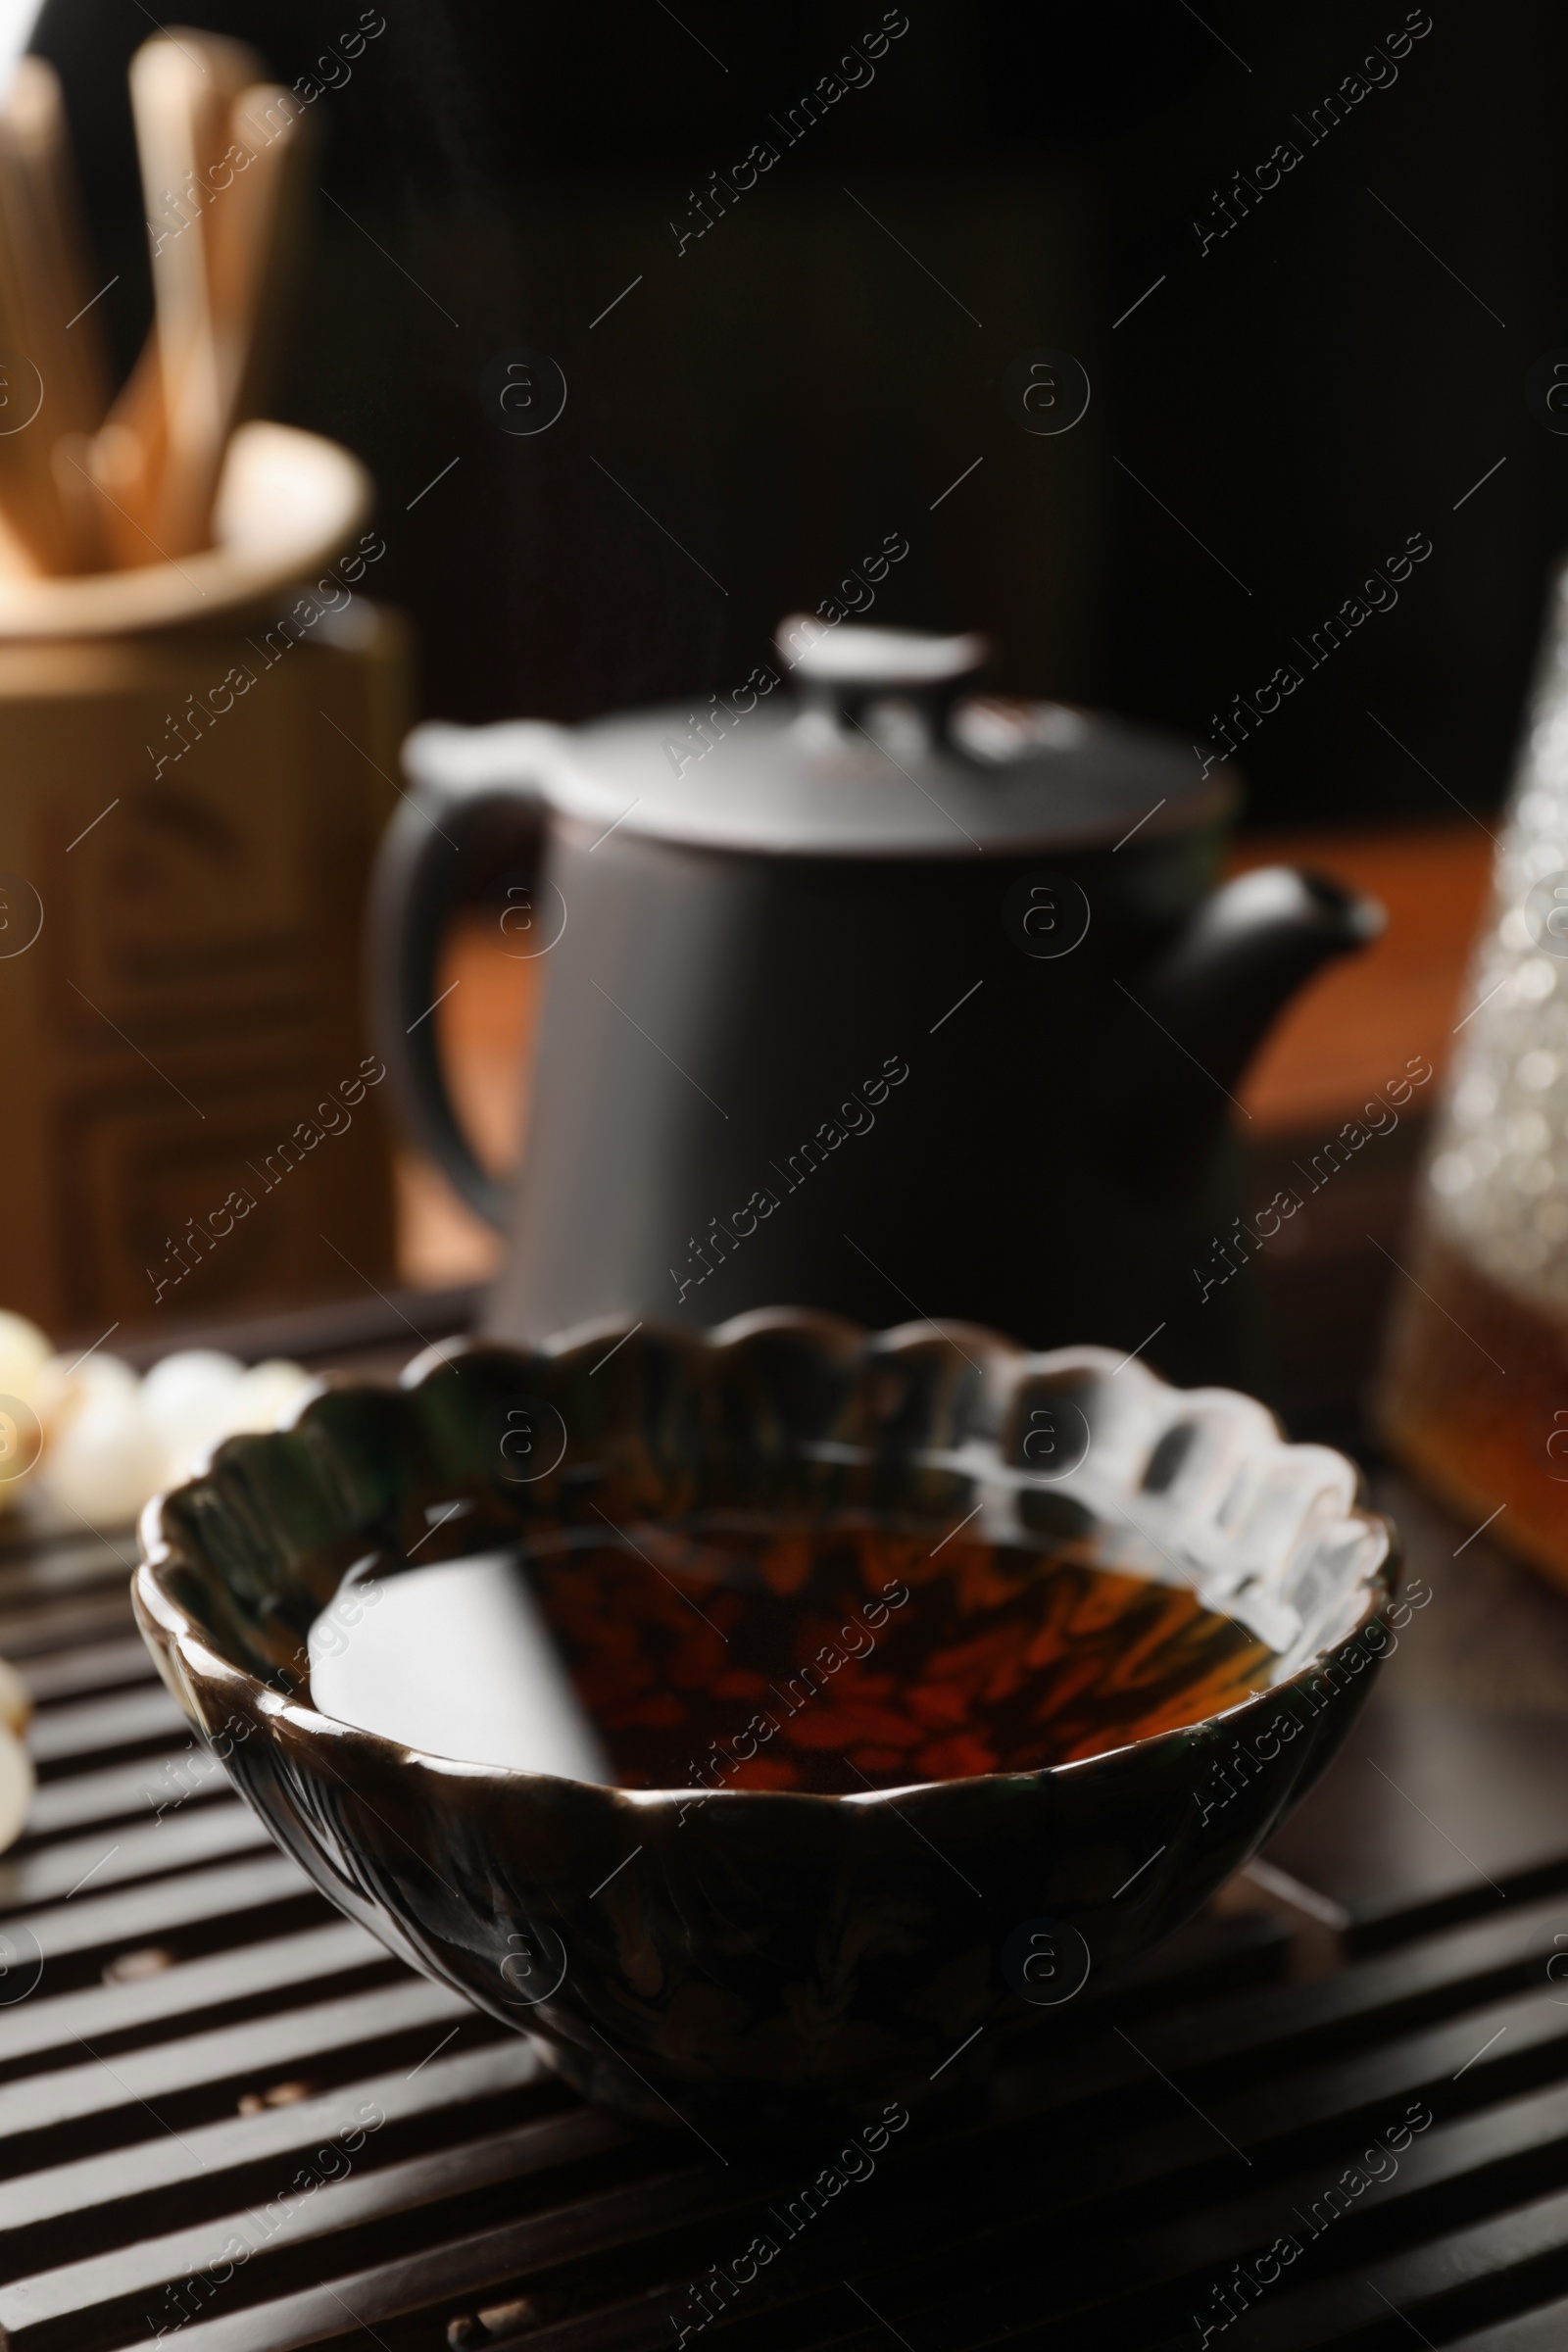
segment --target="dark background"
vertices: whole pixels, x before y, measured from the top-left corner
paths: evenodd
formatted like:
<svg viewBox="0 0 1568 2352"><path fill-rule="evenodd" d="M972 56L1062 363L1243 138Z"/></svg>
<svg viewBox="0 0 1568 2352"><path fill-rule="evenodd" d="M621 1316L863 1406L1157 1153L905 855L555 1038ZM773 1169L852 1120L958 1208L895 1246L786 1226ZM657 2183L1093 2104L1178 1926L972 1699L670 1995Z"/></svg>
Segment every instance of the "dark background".
<svg viewBox="0 0 1568 2352"><path fill-rule="evenodd" d="M349 442L374 468L388 557L376 584L418 620L426 710L457 718L580 714L737 685L787 610L813 607L891 530L910 541L874 617L993 632L1003 686L1119 707L1200 740L1414 531L1435 554L1243 749L1254 823L1448 813L1500 793L1551 559L1568 532L1568 444L1532 419L1524 392L1532 363L1568 342L1561 122L1568 25L1545 5L1443 6L1396 72L1313 147L1298 122L1407 19L1404 7L1227 5L1015 9L917 0L867 87L852 90L683 256L668 225L882 19L881 3L757 8L633 0L606 9L386 0L386 27L311 109L321 132L314 242L275 413ZM34 41L64 72L122 366L144 331L150 301L123 65L153 24L133 0L52 0ZM360 22L360 0L206 7L200 22L250 38L288 81ZM1056 438L1020 430L1001 398L1008 362L1041 346L1077 355L1094 388L1084 421ZM520 350L552 354L569 386L561 420L533 438L503 433L485 370ZM1288 136L1304 150L1297 169L1202 256L1189 223Z"/></svg>

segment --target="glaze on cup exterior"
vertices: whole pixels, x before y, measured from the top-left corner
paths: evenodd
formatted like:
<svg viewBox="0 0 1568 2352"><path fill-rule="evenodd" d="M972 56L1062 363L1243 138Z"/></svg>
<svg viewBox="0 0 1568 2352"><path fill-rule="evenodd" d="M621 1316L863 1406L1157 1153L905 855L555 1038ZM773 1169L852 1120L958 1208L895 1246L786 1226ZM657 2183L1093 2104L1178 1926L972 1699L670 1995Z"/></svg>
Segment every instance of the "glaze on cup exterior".
<svg viewBox="0 0 1568 2352"><path fill-rule="evenodd" d="M483 1346L428 1353L395 1390L344 1385L317 1395L288 1432L228 1440L194 1481L149 1506L134 1588L137 1616L167 1681L274 1836L329 1898L417 1969L457 1986L485 2012L540 2036L554 2065L586 2094L654 2121L685 2119L720 2145L792 2121L865 2117L959 2082L1060 2005L1044 1997L1145 1948L1188 1917L1277 1825L1337 1748L1392 1635L1393 1531L1359 1506L1353 1465L1323 1447L1287 1446L1264 1408L1228 1391L1180 1392L1104 1348L1034 1354L975 1327L909 1326L877 1336L823 1314L776 1309L704 1334L602 1327L526 1355ZM421 1754L316 1712L301 1674L308 1632L368 1547L452 1558L600 1510L619 1525L716 1507L770 1510L804 1503L898 1509L949 1529L978 1507L984 1539L1091 1538L1102 1565L1192 1587L1216 1614L1243 1608L1280 1655L1272 1687L1222 1713L1066 1764L850 1795L757 1790L617 1789ZM555 1406L567 1434L560 1463L531 1484L508 1484L485 1433L519 1394ZM1034 1466L1030 1433L1070 1405L1084 1417L1088 1449L1064 1478Z"/></svg>

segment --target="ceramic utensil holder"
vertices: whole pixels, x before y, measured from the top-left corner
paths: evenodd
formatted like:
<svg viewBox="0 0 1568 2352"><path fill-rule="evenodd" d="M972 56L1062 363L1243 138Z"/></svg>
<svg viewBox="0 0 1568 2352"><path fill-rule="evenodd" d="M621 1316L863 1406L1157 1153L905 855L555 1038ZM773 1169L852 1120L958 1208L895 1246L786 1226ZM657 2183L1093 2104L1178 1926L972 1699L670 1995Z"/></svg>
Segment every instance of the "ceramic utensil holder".
<svg viewBox="0 0 1568 2352"><path fill-rule="evenodd" d="M25 636L25 602L12 590L0 626L0 1037L8 1122L0 1169L0 1304L29 1314L55 1335L152 1328L193 1314L278 1308L386 1281L393 1266L392 1180L378 1071L361 1011L362 904L372 849L393 803L397 748L407 724L408 632L398 617L368 601L379 538L362 531L368 484L346 458L339 505L230 593L196 587L170 619L171 566L148 566L146 604L156 626L104 628L103 582L87 581L79 630L48 581L48 635Z"/></svg>

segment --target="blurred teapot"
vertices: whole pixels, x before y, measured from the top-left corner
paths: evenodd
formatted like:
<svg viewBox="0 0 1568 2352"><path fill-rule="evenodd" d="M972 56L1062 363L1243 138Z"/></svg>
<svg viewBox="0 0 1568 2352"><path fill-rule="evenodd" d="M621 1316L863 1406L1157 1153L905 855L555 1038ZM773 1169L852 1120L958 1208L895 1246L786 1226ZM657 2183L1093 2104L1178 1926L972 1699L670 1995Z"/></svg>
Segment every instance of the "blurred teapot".
<svg viewBox="0 0 1568 2352"><path fill-rule="evenodd" d="M991 1323L1039 1348L1088 1340L1138 1348L1180 1381L1248 1376L1241 1283L1207 1299L1201 1273L1235 1212L1224 1113L1240 1073L1279 1007L1310 972L1376 934L1381 910L1321 877L1274 866L1214 886L1236 787L1164 738L1057 705L966 695L984 640L792 618L779 631L780 672L760 667L730 699L616 716L572 731L537 722L419 726L404 748L412 792L384 838L374 894L371 983L380 1043L411 1131L478 1212L511 1234L485 1321L491 1335L527 1343L604 1317L708 1325L763 1304L822 1305L870 1325L930 1315ZM442 928L457 905L507 875L506 947L544 957L547 976L524 1164L510 1189L482 1169L453 1115L429 1011Z"/></svg>

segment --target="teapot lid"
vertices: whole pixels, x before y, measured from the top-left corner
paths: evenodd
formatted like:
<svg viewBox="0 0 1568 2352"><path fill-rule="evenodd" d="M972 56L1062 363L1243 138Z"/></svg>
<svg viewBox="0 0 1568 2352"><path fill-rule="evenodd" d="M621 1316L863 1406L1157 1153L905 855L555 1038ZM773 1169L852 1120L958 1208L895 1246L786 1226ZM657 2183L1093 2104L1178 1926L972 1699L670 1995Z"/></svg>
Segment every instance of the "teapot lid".
<svg viewBox="0 0 1568 2352"><path fill-rule="evenodd" d="M586 825L727 851L839 858L934 858L1112 848L1135 829L1145 841L1229 814L1238 793L1229 775L1204 772L1195 753L1151 730L1057 704L965 695L962 687L991 652L983 636L928 633L792 615L778 628L779 665L761 665L727 696L612 716L559 735L542 779L552 807ZM539 727L462 730L422 726L409 742L410 766L472 784L539 761Z"/></svg>

